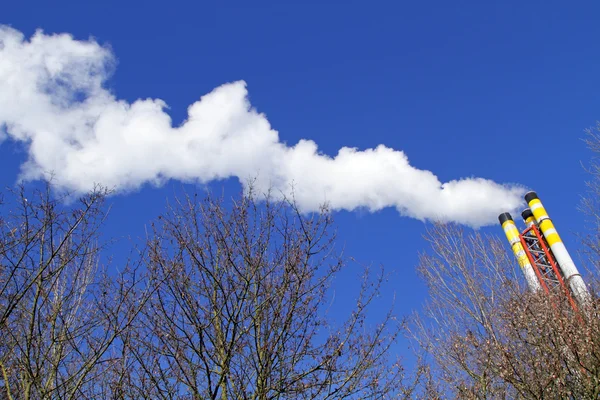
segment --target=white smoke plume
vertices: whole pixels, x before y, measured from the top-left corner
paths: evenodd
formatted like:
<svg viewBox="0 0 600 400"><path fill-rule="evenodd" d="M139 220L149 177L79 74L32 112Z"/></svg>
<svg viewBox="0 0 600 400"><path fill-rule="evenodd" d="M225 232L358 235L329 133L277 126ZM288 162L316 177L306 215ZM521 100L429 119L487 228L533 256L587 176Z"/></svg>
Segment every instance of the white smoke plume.
<svg viewBox="0 0 600 400"><path fill-rule="evenodd" d="M173 126L164 102L158 99L140 99L132 103L117 99L104 85L115 65L112 51L93 40L80 41L67 34L47 35L38 30L29 40L17 30L0 25L0 136L27 145L28 159L21 167L21 178L25 180L43 179L52 174L54 183L60 188L84 193L98 183L122 191L133 190L146 183L159 184L169 179L191 182L205 182L235 176L243 183L254 177L257 190L272 189L285 195L293 189L300 207L306 211L316 210L326 200L333 209L366 208L373 211L393 206L403 215L423 220L453 221L476 227L493 223L500 212L513 210L522 204L523 187L503 185L477 177L441 183L432 172L412 167L404 153L382 145L362 151L342 146L335 158L319 153L317 143L304 139L291 147L283 143L264 115L252 108L248 101L245 81L223 84L188 107L188 119L180 126Z"/></svg>

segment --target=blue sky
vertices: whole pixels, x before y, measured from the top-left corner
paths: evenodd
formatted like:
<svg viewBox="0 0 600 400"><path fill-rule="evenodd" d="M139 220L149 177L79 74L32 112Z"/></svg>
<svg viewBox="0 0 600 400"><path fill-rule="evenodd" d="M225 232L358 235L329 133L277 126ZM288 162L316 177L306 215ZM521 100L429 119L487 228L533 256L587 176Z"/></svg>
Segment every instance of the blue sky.
<svg viewBox="0 0 600 400"><path fill-rule="evenodd" d="M251 104L268 118L280 141L292 146L302 139L314 140L322 153L334 157L341 147L374 148L381 144L404 152L413 167L433 172L441 182L477 176L500 183L517 184L537 191L569 247L577 247L573 232L581 229L583 216L574 210L585 191L585 174L580 163L591 159L581 140L584 130L599 120L600 54L597 50L600 28L597 19L600 6L588 1L569 7L563 2L403 2L312 1L294 2L174 2L133 1L121 2L40 1L3 3L0 24L6 24L30 37L39 27L47 33L70 33L79 41L92 37L100 44L109 46L117 61L112 76L105 84L117 98L132 102L138 99L158 98L167 103L174 126L186 120L188 106L221 85L244 79ZM383 265L396 272L386 295L397 292L399 312L406 315L421 305L426 294L414 271L418 252L427 248L422 236L427 225L415 219L402 217L390 207L371 213L365 210L336 212L340 244L359 261ZM139 189L112 197L112 217L106 228L107 235L143 236L144 226L164 209L164 200L182 188L176 180L157 188L146 184ZM0 186L12 186L27 155L27 146L10 138L0 145ZM242 188L235 178L207 184L213 190L234 194ZM502 236L499 226L493 225L481 229ZM553 168L540 160L541 155L553 157ZM354 277L352 270L341 281Z"/></svg>

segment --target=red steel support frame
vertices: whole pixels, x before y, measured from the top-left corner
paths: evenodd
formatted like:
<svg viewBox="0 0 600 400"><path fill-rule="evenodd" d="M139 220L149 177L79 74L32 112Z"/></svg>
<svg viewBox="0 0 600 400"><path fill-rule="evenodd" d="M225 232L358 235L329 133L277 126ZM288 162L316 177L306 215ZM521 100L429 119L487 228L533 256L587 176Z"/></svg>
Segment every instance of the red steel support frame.
<svg viewBox="0 0 600 400"><path fill-rule="evenodd" d="M566 295L569 302L575 311L579 310L571 295L570 291L563 278L562 273L555 260L553 255L536 225L532 225L521 233L520 237L521 243L544 291L547 293L559 286Z"/></svg>

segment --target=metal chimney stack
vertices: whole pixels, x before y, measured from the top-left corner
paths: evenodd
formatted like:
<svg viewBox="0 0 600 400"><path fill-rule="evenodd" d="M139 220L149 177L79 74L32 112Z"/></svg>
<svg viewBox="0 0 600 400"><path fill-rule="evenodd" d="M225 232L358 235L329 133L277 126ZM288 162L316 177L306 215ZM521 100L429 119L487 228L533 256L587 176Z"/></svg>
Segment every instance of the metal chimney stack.
<svg viewBox="0 0 600 400"><path fill-rule="evenodd" d="M525 198L543 235L547 242L563 274L564 278L569 285L576 299L581 303L585 302L589 298L589 293L585 284L564 244L541 202L538 196L534 191L526 193Z"/></svg>
<svg viewBox="0 0 600 400"><path fill-rule="evenodd" d="M536 221L531 209L527 208L528 209L523 210L521 214L522 217L525 223L528 228L534 225L536 225Z"/></svg>
<svg viewBox="0 0 600 400"><path fill-rule="evenodd" d="M513 252L525 276L529 288L533 291L538 291L541 287L535 272L522 244L519 232L510 213L503 213L498 217L500 223L511 246Z"/></svg>

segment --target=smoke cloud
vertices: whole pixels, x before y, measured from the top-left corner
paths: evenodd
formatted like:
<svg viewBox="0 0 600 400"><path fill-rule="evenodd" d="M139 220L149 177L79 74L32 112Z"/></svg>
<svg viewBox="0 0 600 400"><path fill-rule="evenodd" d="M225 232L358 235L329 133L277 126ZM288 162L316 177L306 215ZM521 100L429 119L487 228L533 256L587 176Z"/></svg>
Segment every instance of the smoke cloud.
<svg viewBox="0 0 600 400"><path fill-rule="evenodd" d="M412 167L404 153L382 145L361 151L343 146L334 157L319 153L317 144L311 140L301 140L292 147L283 143L264 115L252 108L248 101L245 81L228 83L218 87L189 106L187 120L179 126L173 126L164 102L158 99L140 99L132 103L118 99L103 86L114 68L114 57L111 51L92 40L80 41L67 34L47 35L38 30L29 40L17 30L0 25L0 142L5 139L23 143L27 147L28 159L21 167L21 180L47 179L50 174L57 188L85 192L98 183L122 191L134 190L147 183L159 185L169 179L203 183L236 176L243 184L253 177L257 189L289 194L292 189L301 209L305 211L315 210L326 200L333 209L353 210L361 207L372 211L394 206L402 215L424 220L452 221L476 227L493 223L500 212L517 209L522 203L523 188L515 185L503 185L481 178L460 179L442 183L432 172Z"/></svg>

